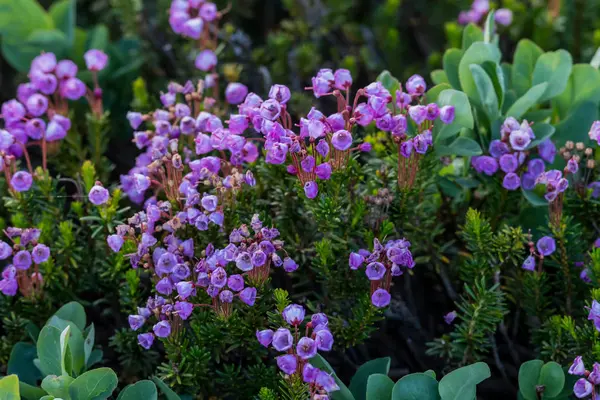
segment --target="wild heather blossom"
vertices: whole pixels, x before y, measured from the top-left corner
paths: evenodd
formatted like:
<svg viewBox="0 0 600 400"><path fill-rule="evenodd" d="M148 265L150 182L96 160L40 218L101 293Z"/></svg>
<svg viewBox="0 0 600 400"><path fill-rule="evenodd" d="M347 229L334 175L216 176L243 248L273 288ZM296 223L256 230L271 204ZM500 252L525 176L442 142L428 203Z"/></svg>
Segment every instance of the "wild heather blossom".
<svg viewBox="0 0 600 400"><path fill-rule="evenodd" d="M15 296L19 290L23 296L28 297L35 293L39 293L42 289L43 279L39 269L39 265L47 261L50 257L50 248L47 246L38 242L41 233L39 229L32 228L28 229L13 228L9 228L4 232L8 232L9 238L13 245L0 240L0 260L7 260L12 256L11 263L6 266L2 272L0 283L0 292L7 296ZM30 273L32 265L34 270Z"/></svg>
<svg viewBox="0 0 600 400"><path fill-rule="evenodd" d="M371 282L371 296L372 304L379 308L387 307L391 300L390 289L392 277L402 275L406 269L412 269L415 265L412 254L409 249L411 245L406 239L394 240L389 240L384 246L375 238L372 252L365 249L361 249L356 253L351 253L349 259L350 268L354 270L361 268L364 263L366 265L365 272L368 278Z"/></svg>
<svg viewBox="0 0 600 400"><path fill-rule="evenodd" d="M535 244L531 241L529 243L529 254L524 261L522 265L522 269L529 271L535 271L536 263L538 267L538 272L542 272L543 261L545 257L548 257L554 253L556 249L556 243L553 237L548 236L544 236L538 240Z"/></svg>
<svg viewBox="0 0 600 400"><path fill-rule="evenodd" d="M568 371L569 374L578 376L582 376L582 378L578 379L574 385L573 391L575 396L578 398L586 398L595 390L595 386L600 384L600 364L594 363L592 371L587 371L584 364L581 356L577 356L570 367Z"/></svg>
<svg viewBox="0 0 600 400"><path fill-rule="evenodd" d="M595 121L592 125L589 134L590 139L597 142L598 145L600 145L600 121Z"/></svg>
<svg viewBox="0 0 600 400"><path fill-rule="evenodd" d="M303 381L309 385L310 399L328 398L326 397L319 397L340 389L332 376L310 364L310 359L317 355L318 351L331 351L334 339L328 327L328 318L324 313L313 314L308 322L304 323L306 319L306 313L303 306L296 304L292 304L285 308L282 314L283 318L289 325L281 327L274 332L270 329L261 330L256 332L257 339L261 345L268 348L272 346L276 351L288 353L275 358L280 370L287 375L295 375L302 377ZM303 332L305 336L299 336Z"/></svg>
<svg viewBox="0 0 600 400"><path fill-rule="evenodd" d="M451 325L456 318L457 316L457 312L454 310L448 313L444 316L444 320L446 324Z"/></svg>
<svg viewBox="0 0 600 400"><path fill-rule="evenodd" d="M216 199L212 199L207 195L198 199L198 208L192 205L179 212L173 211L169 202L148 203L145 211L137 213L129 219L129 225L117 226L117 235L111 235L107 240L113 251L119 251L126 239L138 245L136 253L129 255L133 267L148 269L154 273L156 295L149 299L145 307L139 309L138 313L129 317L131 329L138 331L153 315L157 321L153 326L151 334L158 337L168 337L173 326L189 318L195 307L207 306L223 317L230 316L236 303L236 299L248 306L253 306L257 298L257 288L263 285L268 278L270 265L281 266L288 272L295 270L298 266L287 256L277 229L264 227L257 214L251 220L252 236L248 226L244 225L230 233L230 243L222 249L215 249L211 243L201 252L197 252L193 238L185 238L190 225L200 230L206 230L213 213L222 213ZM145 346L148 342L148 333L139 334L140 345ZM301 319L300 313L290 311L290 318Z"/></svg>
<svg viewBox="0 0 600 400"><path fill-rule="evenodd" d="M335 70L322 69L313 80L313 85L310 89L318 97L329 95L336 96L338 103L337 113L327 116L315 108L311 109L307 116L299 121L299 132L293 132L294 125L290 114L287 109L290 91L285 85L274 85L269 92L269 98L264 100L254 93L248 94L239 108L238 118L245 118L245 126L250 126L265 137L266 163L278 165L287 164L287 171L297 176L308 198L315 198L319 192L319 181L328 181L334 172L345 169L352 151L368 151L367 147L352 146L355 141L351 130L356 124L360 124L359 109L353 109L350 105L349 91L352 84L352 78L348 70ZM360 107L367 108L367 103L361 103ZM362 95L358 94L356 100ZM372 117L366 123L371 122Z"/></svg>
<svg viewBox="0 0 600 400"><path fill-rule="evenodd" d="M477 172L490 176L494 176L499 172L502 176L502 186L509 191L513 191L522 188L526 190L532 190L538 182L538 178L544 174L545 162L552 163L556 152L554 144L548 139L540 143L536 148L531 148L531 143L535 139L535 135L529 123L525 120L520 122L509 116L501 127L501 138L491 141L488 151L489 155L478 156L471 159L471 164ZM533 149L536 149L540 158L531 158Z"/></svg>
<svg viewBox="0 0 600 400"><path fill-rule="evenodd" d="M484 22L486 16L490 10L490 5L489 0L474 0L469 10L460 12L458 18L458 23L462 25L466 25L470 23L479 24ZM501 8L496 11L494 15L495 21L500 25L508 26L512 23L513 15L510 9Z"/></svg>
<svg viewBox="0 0 600 400"><path fill-rule="evenodd" d="M76 101L85 96L93 114L96 118L103 114L102 91L97 85L93 89L89 88L77 77L78 66L70 60L57 60L53 53L43 53L33 59L28 75L29 81L18 86L16 98L9 100L2 104L0 118L5 126L0 131L0 165L9 167L4 169L6 180L11 182L11 187L16 191L27 191L31 186L33 171L29 162L28 147L35 143L40 147L42 154L42 167L45 171L47 166L48 146L52 143L64 139L72 126L69 117L69 101ZM93 68L92 73L96 72L108 61L105 54L103 59L98 50L90 50L86 55L86 60L90 59L89 65ZM24 157L27 162L28 171L16 171L16 163L10 161Z"/></svg>
<svg viewBox="0 0 600 400"><path fill-rule="evenodd" d="M591 307L587 309L589 309L588 320L589 320L593 321L594 325L599 332L600 332L600 304L597 300L593 300Z"/></svg>
<svg viewBox="0 0 600 400"><path fill-rule="evenodd" d="M142 152L136 159L136 166L126 175L121 175L121 187L132 200L139 203L143 201L146 193L152 188L156 194L162 190L170 201L178 201L196 197L200 186L214 187L221 203L231 197L226 194L230 192L236 193L245 185L253 186L256 181L251 171L244 171L242 164L255 162L259 154L258 148L249 140L241 135L247 126L248 122L245 116L232 115L228 121L229 128L225 127L224 123L218 116L207 111L206 104L212 104L214 99L204 96L204 81L200 81L196 88L189 80L184 86L172 82L161 98L164 107L148 114L132 112L128 113L128 119L134 131L134 142ZM193 143L195 147L188 147L188 143Z"/></svg>

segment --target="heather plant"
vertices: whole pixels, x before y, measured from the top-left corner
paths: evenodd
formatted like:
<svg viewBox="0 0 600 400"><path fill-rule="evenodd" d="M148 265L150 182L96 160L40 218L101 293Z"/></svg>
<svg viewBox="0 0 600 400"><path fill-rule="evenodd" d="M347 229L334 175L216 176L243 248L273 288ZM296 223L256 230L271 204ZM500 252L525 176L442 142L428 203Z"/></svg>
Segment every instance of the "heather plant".
<svg viewBox="0 0 600 400"><path fill-rule="evenodd" d="M162 21L186 58L170 83L137 79L131 87L132 109L111 121L105 109L104 73L120 58L117 53L90 47L82 56L86 71L68 56L66 49L37 49L27 60L27 82L18 86L16 98L3 102L0 138L3 184L0 299L2 308L0 359L10 376L0 381L0 387L25 398L159 398L165 398L354 399L469 399L498 390L527 399L597 397L600 261L598 218L599 71L593 64L575 64L568 50L544 51L530 40L520 40L510 65L500 35L517 31L521 15L511 15L515 2L495 11L488 1L469 2L458 22L465 23L460 47L445 51L442 70L432 71L432 86L418 73L401 80L386 69L371 83L347 59L321 67L318 54L294 81L255 82L223 60L239 53L226 18L239 11L204 0L165 1ZM136 153L126 171L112 174L110 132L129 126ZM132 2L114 1L123 23L143 7ZM387 16L394 2L383 2L374 14ZM343 28L345 15L338 21L327 21L335 31ZM48 13L71 10L67 1ZM83 306L82 302L95 324L88 325ZM104 351L93 347L95 335ZM136 26L123 27L133 35Z"/></svg>

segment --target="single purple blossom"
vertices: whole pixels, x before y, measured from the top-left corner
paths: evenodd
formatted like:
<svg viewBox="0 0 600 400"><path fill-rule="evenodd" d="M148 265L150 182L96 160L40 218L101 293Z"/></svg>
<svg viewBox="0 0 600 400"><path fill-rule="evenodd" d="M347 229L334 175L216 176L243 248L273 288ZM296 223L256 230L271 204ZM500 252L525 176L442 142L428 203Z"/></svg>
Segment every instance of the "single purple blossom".
<svg viewBox="0 0 600 400"><path fill-rule="evenodd" d="M286 351L292 347L293 343L293 338L289 330L284 328L280 328L274 333L272 341L273 346L276 350L281 352Z"/></svg>
<svg viewBox="0 0 600 400"><path fill-rule="evenodd" d="M546 236L544 236L537 241L536 246L539 253L544 256L548 256L552 254L555 250L556 249L556 245L555 241L552 237Z"/></svg>
<svg viewBox="0 0 600 400"><path fill-rule="evenodd" d="M297 364L297 360L295 355L291 354L281 356L277 357L277 364L281 371L282 371L286 374L290 375L296 372Z"/></svg>
<svg viewBox="0 0 600 400"><path fill-rule="evenodd" d="M150 349L154 341L155 336L151 333L146 333L142 334L138 334L138 342L142 347L146 349Z"/></svg>
<svg viewBox="0 0 600 400"><path fill-rule="evenodd" d="M375 291L371 297L372 304L377 307L380 308L386 307L390 303L391 299L391 294L384 289L380 288Z"/></svg>

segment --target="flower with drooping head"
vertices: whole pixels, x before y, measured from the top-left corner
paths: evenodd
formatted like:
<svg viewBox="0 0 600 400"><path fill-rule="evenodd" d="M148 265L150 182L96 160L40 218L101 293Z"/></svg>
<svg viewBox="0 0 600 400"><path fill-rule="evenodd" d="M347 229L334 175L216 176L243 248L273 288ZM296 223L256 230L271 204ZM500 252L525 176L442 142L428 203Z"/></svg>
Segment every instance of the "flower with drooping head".
<svg viewBox="0 0 600 400"><path fill-rule="evenodd" d="M313 357L317 354L317 345L316 341L311 338L307 337L303 337L297 342L296 349L297 355L301 357L302 359L307 360Z"/></svg>
<svg viewBox="0 0 600 400"><path fill-rule="evenodd" d="M313 181L305 182L304 189L305 194L309 199L313 199L317 196L318 192L318 187L317 183Z"/></svg>
<svg viewBox="0 0 600 400"><path fill-rule="evenodd" d="M84 59L88 70L95 71L99 71L103 70L106 66L108 62L108 57L103 51L96 49L89 49L84 55Z"/></svg>
<svg viewBox="0 0 600 400"><path fill-rule="evenodd" d="M502 186L506 189L509 190L516 190L520 187L521 183L521 179L520 178L516 173L512 172L506 174L503 180Z"/></svg>
<svg viewBox="0 0 600 400"><path fill-rule="evenodd" d="M275 100L281 104L286 104L290 100L291 96L291 92L289 88L285 85L275 84L270 89L269 94L269 98Z"/></svg>
<svg viewBox="0 0 600 400"><path fill-rule="evenodd" d="M525 260L522 265L522 268L529 271L534 271L535 269L535 258L531 255L525 259Z"/></svg>
<svg viewBox="0 0 600 400"><path fill-rule="evenodd" d="M98 206L104 204L108 201L109 197L109 193L107 189L97 183L97 184L92 187L88 195L88 198L93 204Z"/></svg>
<svg viewBox="0 0 600 400"><path fill-rule="evenodd" d="M152 345L154 341L155 336L151 333L146 333L142 334L138 334L138 342L143 348L149 350Z"/></svg>
<svg viewBox="0 0 600 400"><path fill-rule="evenodd" d="M539 253L544 256L548 256L555 252L556 246L555 240L551 237L547 236L544 236L537 241L536 246Z"/></svg>
<svg viewBox="0 0 600 400"><path fill-rule="evenodd" d="M246 304L252 307L255 303L257 292L256 288L252 287L247 287L240 292L239 296L242 301Z"/></svg>
<svg viewBox="0 0 600 400"><path fill-rule="evenodd" d="M30 253L26 250L21 250L14 255L13 260L13 264L17 269L18 270L24 270L29 269L32 263L32 258Z"/></svg>
<svg viewBox="0 0 600 400"><path fill-rule="evenodd" d="M277 364L280 369L286 374L290 375L296 372L297 364L297 360L295 355L291 354L281 356L277 357Z"/></svg>
<svg viewBox="0 0 600 400"><path fill-rule="evenodd" d="M8 244L5 242L0 240L0 260L4 260L11 256L13 251L12 247Z"/></svg>
<svg viewBox="0 0 600 400"><path fill-rule="evenodd" d="M445 315L444 318L445 323L449 325L454 321L457 316L457 312L453 310Z"/></svg>
<svg viewBox="0 0 600 400"><path fill-rule="evenodd" d="M212 70L216 67L217 63L217 56L213 51L209 49L205 49L200 52L197 56L195 60L195 67L200 70L206 72Z"/></svg>
<svg viewBox="0 0 600 400"><path fill-rule="evenodd" d="M171 332L171 327L168 321L164 320L163 320L154 325L153 328L154 334L158 337L164 338L169 336Z"/></svg>
<svg viewBox="0 0 600 400"><path fill-rule="evenodd" d="M579 398L584 398L590 395L594 389L593 385L587 380L584 378L580 378L582 379L577 380L574 386L573 391L576 397Z"/></svg>
<svg viewBox="0 0 600 400"><path fill-rule="evenodd" d="M143 316L139 315L128 315L128 320L130 327L133 331L136 331L143 326L145 322L145 318Z"/></svg>
<svg viewBox="0 0 600 400"><path fill-rule="evenodd" d="M494 15L495 20L499 25L508 26L512 23L513 17L513 15L512 10L505 8L501 8L496 11Z"/></svg>
<svg viewBox="0 0 600 400"><path fill-rule="evenodd" d="M33 182L33 178L31 174L27 172L23 171L17 171L12 177L10 182L12 187L15 191L20 192L28 191L31 187Z"/></svg>
<svg viewBox="0 0 600 400"><path fill-rule="evenodd" d="M412 75L406 83L406 88L407 92L411 95L423 95L427 87L424 78L419 75Z"/></svg>
<svg viewBox="0 0 600 400"><path fill-rule="evenodd" d="M600 384L600 364L598 363L594 363L593 365L592 372L587 376L588 381L595 385L596 385Z"/></svg>
<svg viewBox="0 0 600 400"><path fill-rule="evenodd" d="M107 237L107 242L112 251L116 253L119 252L124 242L124 240L120 235L116 234L112 234Z"/></svg>
<svg viewBox="0 0 600 400"><path fill-rule="evenodd" d="M45 245L40 243L33 247L32 252L31 251L33 262L37 264L40 264L47 261L50 256L50 251L49 247Z"/></svg>
<svg viewBox="0 0 600 400"><path fill-rule="evenodd" d="M595 121L592 125L589 134L590 139L596 141L600 146L600 121Z"/></svg>
<svg viewBox="0 0 600 400"><path fill-rule="evenodd" d="M256 336L258 340L261 345L268 348L268 347L271 343L273 341L274 333L271 329L264 329L266 330L256 331Z"/></svg>
<svg viewBox="0 0 600 400"><path fill-rule="evenodd" d="M583 362L582 356L577 356L574 360L568 371L569 374L574 375L584 375L585 373L585 366Z"/></svg>
<svg viewBox="0 0 600 400"><path fill-rule="evenodd" d="M290 304L283 310L282 315L285 321L290 325L297 326L301 324L305 317L305 311L303 306L296 304Z"/></svg>
<svg viewBox="0 0 600 400"><path fill-rule="evenodd" d="M391 296L389 292L384 289L380 288L375 291L371 297L372 304L377 307L380 308L386 307L390 303L391 299Z"/></svg>
<svg viewBox="0 0 600 400"><path fill-rule="evenodd" d="M278 351L286 351L292 347L293 343L293 338L289 330L285 328L279 328L274 334L272 340L272 344L274 348Z"/></svg>
<svg viewBox="0 0 600 400"><path fill-rule="evenodd" d="M233 83L229 83L225 91L225 95L226 99L229 104L236 105L242 103L244 99L248 93L248 89L245 85L235 82L231 82Z"/></svg>
<svg viewBox="0 0 600 400"><path fill-rule="evenodd" d="M445 106L440 109L439 119L445 124L450 124L454 121L455 117L455 107L453 106Z"/></svg>
<svg viewBox="0 0 600 400"><path fill-rule="evenodd" d="M331 141L332 144L335 149L342 151L348 150L351 146L353 141L352 136L349 131L343 130L337 130L333 135Z"/></svg>

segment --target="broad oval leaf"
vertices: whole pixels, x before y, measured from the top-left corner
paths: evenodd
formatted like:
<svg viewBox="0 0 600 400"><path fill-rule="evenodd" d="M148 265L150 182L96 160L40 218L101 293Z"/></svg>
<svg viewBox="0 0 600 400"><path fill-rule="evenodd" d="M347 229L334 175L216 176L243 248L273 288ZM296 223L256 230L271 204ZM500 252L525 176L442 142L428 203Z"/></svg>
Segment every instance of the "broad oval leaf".
<svg viewBox="0 0 600 400"><path fill-rule="evenodd" d="M437 400L441 398L438 392L438 382L428 374L420 373L414 373L401 378L394 386L392 394L392 400Z"/></svg>
<svg viewBox="0 0 600 400"><path fill-rule="evenodd" d="M590 143L589 131L593 122L599 119L598 106L591 102L584 102L570 112L568 116L556 126L556 132L553 137L554 140L557 147L564 145L565 142L569 140L576 142L582 142L586 144Z"/></svg>
<svg viewBox="0 0 600 400"><path fill-rule="evenodd" d="M499 103L492 80L486 72L480 65L472 64L470 67L479 97L479 102L482 106L484 111L490 120L494 120L498 116L499 110Z"/></svg>
<svg viewBox="0 0 600 400"><path fill-rule="evenodd" d="M85 311L83 307L80 303L74 301L66 304L61 307L54 315L64 320L73 322L82 332L85 329L86 323L86 316Z"/></svg>
<svg viewBox="0 0 600 400"><path fill-rule="evenodd" d="M538 384L544 386L544 397L550 398L558 395L563 389L565 382L565 376L564 372L562 368L558 363L552 361L545 364L541 369Z"/></svg>
<svg viewBox="0 0 600 400"><path fill-rule="evenodd" d="M482 42L484 39L484 35L481 29L477 25L470 23L463 29L462 44L462 50L466 50L472 45L477 42Z"/></svg>
<svg viewBox="0 0 600 400"><path fill-rule="evenodd" d="M47 375L43 380L41 384L42 389L52 396L59 398L69 398L69 387L74 380L72 377L64 375L63 376Z"/></svg>
<svg viewBox="0 0 600 400"><path fill-rule="evenodd" d="M531 360L522 364L519 370L518 379L519 391L525 400L537 400L537 393L536 388L539 378L541 369L544 363L540 360Z"/></svg>
<svg viewBox="0 0 600 400"><path fill-rule="evenodd" d="M527 92L532 86L532 77L535 66L538 59L543 53L542 49L529 39L522 39L518 44L514 55L512 68L511 69L511 75L512 87L518 96L521 96Z"/></svg>
<svg viewBox="0 0 600 400"><path fill-rule="evenodd" d="M54 23L55 27L64 33L69 47L73 45L75 37L76 19L76 11L75 0L59 0L51 5L48 12Z"/></svg>
<svg viewBox="0 0 600 400"><path fill-rule="evenodd" d="M466 51L459 64L459 77L462 89L467 94L469 98L478 101L478 95L476 85L470 69L471 64L481 64L488 61L498 64L500 60L501 56L499 49L494 45L482 42L476 42L470 47Z"/></svg>
<svg viewBox="0 0 600 400"><path fill-rule="evenodd" d="M118 380L116 374L109 368L100 368L86 372L74 380L69 387L69 393L71 397L71 400L88 400L92 399L97 400L105 399L109 397L117 386Z"/></svg>
<svg viewBox="0 0 600 400"><path fill-rule="evenodd" d="M377 373L387 375L390 367L390 358L388 357L371 360L360 366L352 378L350 382L349 388L351 392L356 400L362 400L366 399L367 383L369 376Z"/></svg>
<svg viewBox="0 0 600 400"><path fill-rule="evenodd" d="M17 375L13 374L0 379L0 400L19 400L20 396L19 381Z"/></svg>
<svg viewBox="0 0 600 400"><path fill-rule="evenodd" d="M460 368L450 373L442 378L439 383L439 392L442 400L459 400L474 399L476 395L476 385L484 380L489 378L491 374L489 367L486 363L480 362Z"/></svg>
<svg viewBox="0 0 600 400"><path fill-rule="evenodd" d="M39 362L39 367L43 375L62 375L62 370L61 363L62 361L60 343L61 330L53 326L46 325L39 334L37 345L37 351Z"/></svg>
<svg viewBox="0 0 600 400"><path fill-rule="evenodd" d="M7 368L7 374L16 374L18 377L20 382L24 382L31 385L36 385L38 380L42 378L39 370L34 366L33 361L37 356L37 347L29 343L22 342L18 342L12 348Z"/></svg>
<svg viewBox="0 0 600 400"><path fill-rule="evenodd" d="M459 65L464 53L461 49L449 49L444 53L443 60L443 67L450 85L456 90L460 90L461 88L459 76Z"/></svg>
<svg viewBox="0 0 600 400"><path fill-rule="evenodd" d="M369 376L367 381L366 400L373 400L390 399L392 395L392 391L394 386L394 382L386 375L382 374L374 374Z"/></svg>
<svg viewBox="0 0 600 400"><path fill-rule="evenodd" d="M133 384L129 385L123 389L116 400L136 400L140 399L147 400L157 400L158 397L156 385L152 381L148 380L143 380Z"/></svg>
<svg viewBox="0 0 600 400"><path fill-rule="evenodd" d="M528 90L522 97L516 100L508 110L506 114L507 117L513 117L518 119L524 114L533 106L538 103L544 94L547 88L548 83L544 82L537 85Z"/></svg>
<svg viewBox="0 0 600 400"><path fill-rule="evenodd" d="M163 393L167 400L182 400L179 395L178 395L166 384L159 378L155 376L154 375L151 379L161 391Z"/></svg>
<svg viewBox="0 0 600 400"><path fill-rule="evenodd" d="M540 101L546 101L562 93L567 86L568 80L571 73L573 63L571 55L566 50L557 50L559 51L543 53L537 60L533 73L532 85L537 85L544 82L549 84Z"/></svg>
<svg viewBox="0 0 600 400"><path fill-rule="evenodd" d="M482 151L480 145L474 140L468 137L460 136L447 146L436 146L436 153L441 156L444 155L450 155L465 156L467 157L481 155Z"/></svg>

